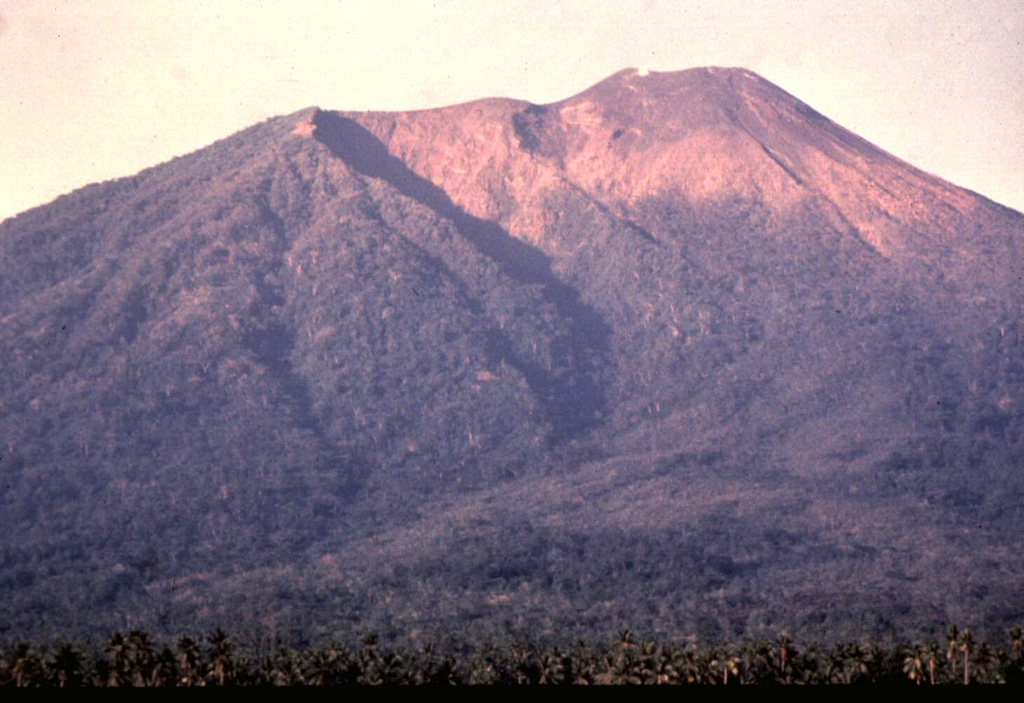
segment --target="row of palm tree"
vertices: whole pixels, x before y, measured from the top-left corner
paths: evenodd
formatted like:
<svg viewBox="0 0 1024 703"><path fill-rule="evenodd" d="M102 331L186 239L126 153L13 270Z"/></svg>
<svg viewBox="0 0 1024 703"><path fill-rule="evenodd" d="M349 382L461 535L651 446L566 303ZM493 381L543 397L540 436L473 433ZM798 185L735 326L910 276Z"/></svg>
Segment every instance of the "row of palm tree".
<svg viewBox="0 0 1024 703"><path fill-rule="evenodd" d="M1008 646L992 646L953 626L943 641L886 647L848 642L830 647L800 649L784 634L777 641L701 649L695 646L639 640L630 631L622 631L614 645L579 643L566 647L515 643L503 648L487 645L468 652L443 652L431 647L415 650L382 648L372 634L354 648L339 644L299 650L281 648L258 657L238 650L224 631L217 630L202 642L186 635L173 647L156 645L146 631L113 634L100 652L90 655L68 643L40 650L28 643L15 644L0 662L0 685L23 687L182 687L251 685L500 684L718 684L832 684L877 683L915 685L999 683L1024 683L1024 634L1019 627L1011 631Z"/></svg>

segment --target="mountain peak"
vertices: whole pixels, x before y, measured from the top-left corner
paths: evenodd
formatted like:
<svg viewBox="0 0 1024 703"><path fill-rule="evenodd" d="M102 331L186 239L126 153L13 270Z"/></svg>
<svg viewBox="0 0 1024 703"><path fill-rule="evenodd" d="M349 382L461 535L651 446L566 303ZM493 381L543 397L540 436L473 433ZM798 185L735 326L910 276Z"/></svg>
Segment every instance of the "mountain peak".
<svg viewBox="0 0 1024 703"><path fill-rule="evenodd" d="M798 622L868 622L863 613L962 612L958 583L992 584L975 610L986 623L1004 617L1023 574L1011 548L1019 541L1022 371L1018 355L1021 218L892 158L744 68L703 68L670 73L627 69L566 100L545 105L497 98L416 112L333 112L313 107L260 125L134 177L91 187L0 225L0 514L1 637L13 638L25 622L45 628L82 623L81 603L95 603L96 627L149 617L195 629L244 616L270 625L310 604L329 615L322 632L353 626L346 614L416 628L439 594L452 602L437 626L468 632L479 617L481 636L504 631L510 617L543 624L642 617L637 626L693 631L698 620L730 627L809 602ZM943 563L927 556L937 540L957 550ZM669 611L694 620L666 625L664 595L676 592ZM404 610L387 612L380 591L393 589ZM618 596L593 589L613 575ZM752 589L788 597L747 599ZM896 568L886 544L903 549Z"/></svg>
<svg viewBox="0 0 1024 703"><path fill-rule="evenodd" d="M323 112L317 105L304 111L304 116L296 124L291 133L292 135L310 137L314 136L317 128L317 121Z"/></svg>
<svg viewBox="0 0 1024 703"><path fill-rule="evenodd" d="M927 230L940 202L953 219L965 216L980 204L978 197L910 166L835 123L773 83L745 68L713 66L666 72L627 67L567 99L539 106L515 99L484 99L443 108L399 112L333 113L360 126L380 142L380 148L447 193L453 203L474 216L498 221L520 239L537 243L546 237L541 205L553 181L569 182L614 212L625 211L635 203L676 193L696 207L736 200L753 203L782 217L807 208L823 214L829 225L882 256L921 256L930 245L915 233ZM313 136L326 113L315 108L295 127L294 134Z"/></svg>
<svg viewBox="0 0 1024 703"><path fill-rule="evenodd" d="M644 95L648 100L678 102L680 98L719 101L738 94L755 86L776 91L780 97L789 95L752 71L738 67L703 67L667 72L655 71L645 68L632 67L618 71L562 103L569 103L580 100L590 100L603 103L616 103L633 95Z"/></svg>

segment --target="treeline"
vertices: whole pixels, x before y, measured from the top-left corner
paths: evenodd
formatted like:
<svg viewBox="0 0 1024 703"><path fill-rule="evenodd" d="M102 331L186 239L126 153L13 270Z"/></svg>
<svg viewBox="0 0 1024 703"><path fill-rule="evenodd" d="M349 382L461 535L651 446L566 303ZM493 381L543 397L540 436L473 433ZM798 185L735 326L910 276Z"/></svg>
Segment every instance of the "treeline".
<svg viewBox="0 0 1024 703"><path fill-rule="evenodd" d="M844 643L826 648L800 647L783 634L776 641L703 648L685 644L638 640L630 631L622 631L615 643L592 644L583 641L567 646L514 643L501 647L490 645L450 651L427 647L416 650L382 648L375 635L366 635L358 647L338 644L298 650L281 647L265 653L241 650L221 629L201 641L185 636L172 646L160 646L145 631L119 632L91 653L69 643L39 648L24 642L7 649L0 664L0 685L22 687L153 687L355 685L506 685L701 684L724 685L759 684L860 684L933 685L941 684L1024 683L1024 631L1014 627L1007 646L992 646L953 626L942 641L884 647L872 644Z"/></svg>

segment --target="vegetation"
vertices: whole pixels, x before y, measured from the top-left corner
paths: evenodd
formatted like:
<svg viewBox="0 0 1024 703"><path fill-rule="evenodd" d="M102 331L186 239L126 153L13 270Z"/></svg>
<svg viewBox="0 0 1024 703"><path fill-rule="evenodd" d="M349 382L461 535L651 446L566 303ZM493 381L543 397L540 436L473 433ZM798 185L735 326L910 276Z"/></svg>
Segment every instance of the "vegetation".
<svg viewBox="0 0 1024 703"><path fill-rule="evenodd" d="M1012 630L1008 646L992 646L953 626L945 641L887 646L847 642L828 647L799 647L788 637L733 646L698 647L692 644L639 640L631 631L622 631L614 644L577 643L562 645L515 642L500 647L488 644L450 649L429 646L414 650L382 647L373 633L363 637L360 645L350 646L334 642L324 646L296 649L264 644L244 650L237 647L221 629L201 641L185 635L174 644L160 646L143 630L112 634L103 647L82 648L66 643L39 648L24 641L8 649L0 663L0 686L73 688L82 687L317 686L350 685L633 685L860 684L912 685L1024 683L1024 642L1020 628Z"/></svg>
<svg viewBox="0 0 1024 703"><path fill-rule="evenodd" d="M385 645L417 651L424 641L455 631L468 641L607 637L624 622L660 642L690 631L709 642L732 642L786 632L803 641L934 639L936 623L961 622L982 638L993 638L1021 618L1024 536L1021 328L1011 252L1019 252L1019 216L986 203L939 202L943 184L908 222L885 222L885 232L915 255L883 256L866 245L811 191L781 208L758 188L711 199L665 189L632 199L571 180L557 114L503 102L456 109L466 119L508 119L486 127L498 151L471 169L441 169L466 188L444 190L391 152L374 134L420 134L419 151L472 146L446 112L408 115L423 131L400 129L395 115L323 116L317 140L291 134L298 115L273 120L131 178L89 187L0 224L0 642L87 639L143 627L157 637L245 625L259 636L298 645L375 629ZM458 205L479 190L489 220ZM623 150L637 135L631 130L611 146ZM534 223L528 237L511 229L515 222ZM871 204L881 185L860 193Z"/></svg>

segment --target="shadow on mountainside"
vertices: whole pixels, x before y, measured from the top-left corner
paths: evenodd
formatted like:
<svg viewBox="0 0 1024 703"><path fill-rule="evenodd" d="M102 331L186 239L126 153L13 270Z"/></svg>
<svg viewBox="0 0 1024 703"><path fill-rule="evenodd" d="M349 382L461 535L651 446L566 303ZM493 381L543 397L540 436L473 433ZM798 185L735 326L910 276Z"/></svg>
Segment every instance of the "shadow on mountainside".
<svg viewBox="0 0 1024 703"><path fill-rule="evenodd" d="M605 391L600 379L610 358L610 327L596 310L581 301L578 291L557 279L552 271L550 257L513 237L497 224L472 216L456 205L442 189L418 175L396 157L370 132L353 120L320 110L314 118L315 138L359 174L386 181L402 194L419 202L453 223L459 233L484 255L496 263L505 275L523 284L541 286L542 298L554 307L568 327L569 346L556 351L559 357L549 372L538 363L519 360L507 340L495 340L499 353L523 374L531 389L540 400L553 426L555 442L577 436L597 425L605 405ZM567 369L569 373L559 373L557 369Z"/></svg>

